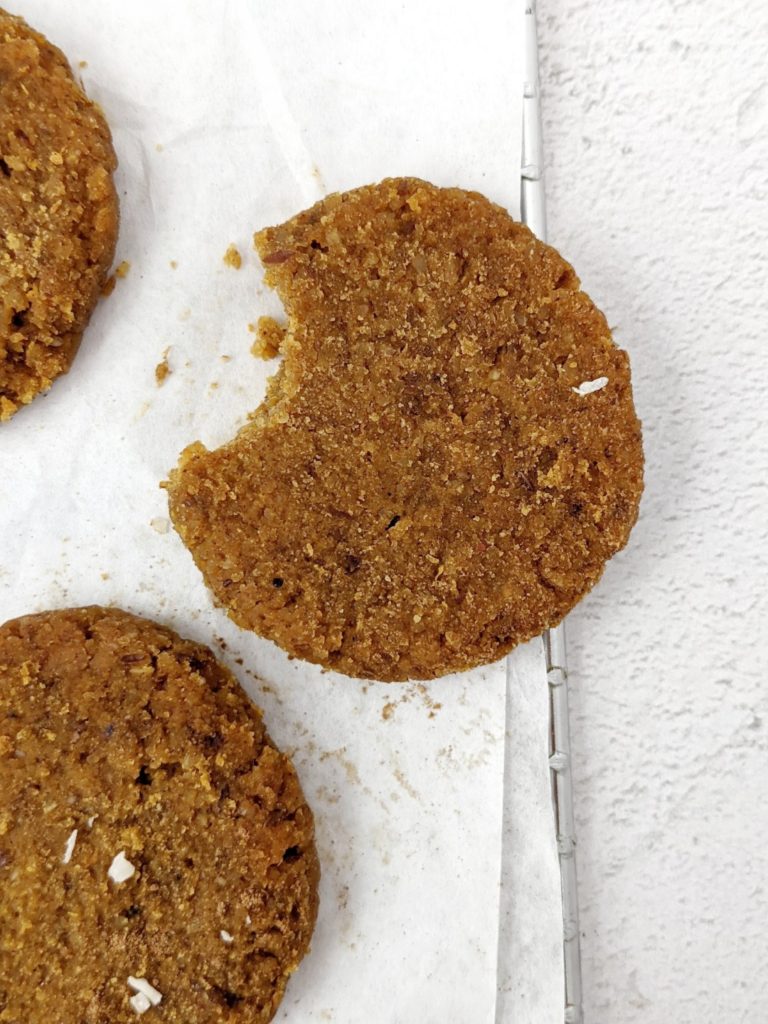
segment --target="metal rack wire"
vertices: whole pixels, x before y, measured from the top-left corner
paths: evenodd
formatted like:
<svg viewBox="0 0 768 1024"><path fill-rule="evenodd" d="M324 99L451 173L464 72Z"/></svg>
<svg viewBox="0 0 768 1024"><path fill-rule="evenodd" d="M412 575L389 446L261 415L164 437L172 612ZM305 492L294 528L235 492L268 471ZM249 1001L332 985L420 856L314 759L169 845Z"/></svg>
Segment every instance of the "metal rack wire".
<svg viewBox="0 0 768 1024"><path fill-rule="evenodd" d="M565 997L564 1024L582 1024L582 987L575 834L570 744L568 679L566 653L565 627L562 623L544 636L550 712L550 771L561 880ZM523 136L521 178L521 218L541 240L547 240L546 205L543 175L543 153L536 12L535 0L525 4L525 69L523 111Z"/></svg>

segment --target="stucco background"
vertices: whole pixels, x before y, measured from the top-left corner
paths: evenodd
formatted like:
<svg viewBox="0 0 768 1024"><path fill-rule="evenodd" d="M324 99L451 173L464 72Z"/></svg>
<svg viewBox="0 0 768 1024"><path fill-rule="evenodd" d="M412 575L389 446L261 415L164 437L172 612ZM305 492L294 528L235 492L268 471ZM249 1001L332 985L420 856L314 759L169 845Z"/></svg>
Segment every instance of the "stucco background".
<svg viewBox="0 0 768 1024"><path fill-rule="evenodd" d="M768 6L764 1L668 0L539 0L550 240L569 257L631 355L637 400L645 431L648 482L640 520L627 550L611 563L599 588L568 618L586 1020L590 1024L733 1024L768 1020L768 712L765 633L768 616L768 115Z"/></svg>

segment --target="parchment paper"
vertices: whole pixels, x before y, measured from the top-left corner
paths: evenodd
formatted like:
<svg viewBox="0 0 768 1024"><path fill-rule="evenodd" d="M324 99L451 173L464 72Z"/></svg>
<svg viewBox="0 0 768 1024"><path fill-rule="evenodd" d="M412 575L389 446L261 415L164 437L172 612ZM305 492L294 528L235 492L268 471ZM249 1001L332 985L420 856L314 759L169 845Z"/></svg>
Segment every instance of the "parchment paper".
<svg viewBox="0 0 768 1024"><path fill-rule="evenodd" d="M250 240L254 229L287 218L325 193L401 173L479 189L516 212L519 186L522 4L495 0L475 4L283 2L279 3L18 0L15 9L62 48L108 117L118 154L122 220L117 259L130 261L129 273L98 307L72 372L0 431L0 621L31 611L86 603L117 604L214 646L262 708L274 740L293 753L316 818L323 873L320 915L311 953L291 983L278 1020L346 1024L490 1024L493 1020L553 1024L562 1020L561 929L558 880L546 761L546 690L540 644L530 645L511 659L507 702L507 663L425 685L362 684L289 659L272 644L240 631L214 606L190 557L169 525L164 492L158 487L185 445L198 438L211 447L227 440L261 399L272 366L250 356L247 323L280 307L264 287ZM223 264L222 255L233 241L245 258L239 272ZM154 371L167 348L170 377L158 388Z"/></svg>

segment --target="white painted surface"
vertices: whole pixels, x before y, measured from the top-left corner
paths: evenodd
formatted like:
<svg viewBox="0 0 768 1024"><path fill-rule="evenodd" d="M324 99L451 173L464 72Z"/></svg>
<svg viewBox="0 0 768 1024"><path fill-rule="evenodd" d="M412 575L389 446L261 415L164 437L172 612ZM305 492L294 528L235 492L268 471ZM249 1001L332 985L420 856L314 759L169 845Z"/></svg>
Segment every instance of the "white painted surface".
<svg viewBox="0 0 768 1024"><path fill-rule="evenodd" d="M628 550L614 560L600 586L569 619L584 966L586 1024L733 1024L768 1020L768 813L765 799L768 735L764 632L768 613L768 208L768 87L765 70L768 6L762 1L718 2L539 0L550 238L571 260L631 356L646 445L647 483L642 513Z"/></svg>

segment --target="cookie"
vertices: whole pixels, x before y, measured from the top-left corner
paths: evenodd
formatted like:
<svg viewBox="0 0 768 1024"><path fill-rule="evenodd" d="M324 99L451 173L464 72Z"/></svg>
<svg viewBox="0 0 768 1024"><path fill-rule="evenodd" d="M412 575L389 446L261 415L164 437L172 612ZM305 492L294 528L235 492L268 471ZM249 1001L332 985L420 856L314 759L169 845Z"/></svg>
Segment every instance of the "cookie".
<svg viewBox="0 0 768 1024"><path fill-rule="evenodd" d="M196 443L185 451L168 484L172 520L217 599L238 624L273 640L291 654L354 676L391 680L430 678L492 661L559 621L598 580L607 559L624 546L638 514L643 464L640 426L633 406L628 355L615 345L605 319L582 290L571 265L503 210L476 193L439 188L415 179L394 179L325 199L286 223L254 236L267 276L285 305L289 323L280 345L284 358L261 407L233 440L213 452Z"/></svg>
<svg viewBox="0 0 768 1024"><path fill-rule="evenodd" d="M118 205L112 174L117 164L108 127L99 108L90 101L75 81L63 54L24 22L0 9L0 256L0 419L6 420L37 395L48 390L55 379L69 369L112 262L118 226Z"/></svg>
<svg viewBox="0 0 768 1024"><path fill-rule="evenodd" d="M308 948L317 909L318 868L311 815L290 760L273 746L258 712L211 651L156 624L118 610L90 607L32 615L6 623L0 630L0 1021L69 1024L133 1022L138 1012L168 1024L211 1024L218 1021L271 1021L289 978Z"/></svg>

